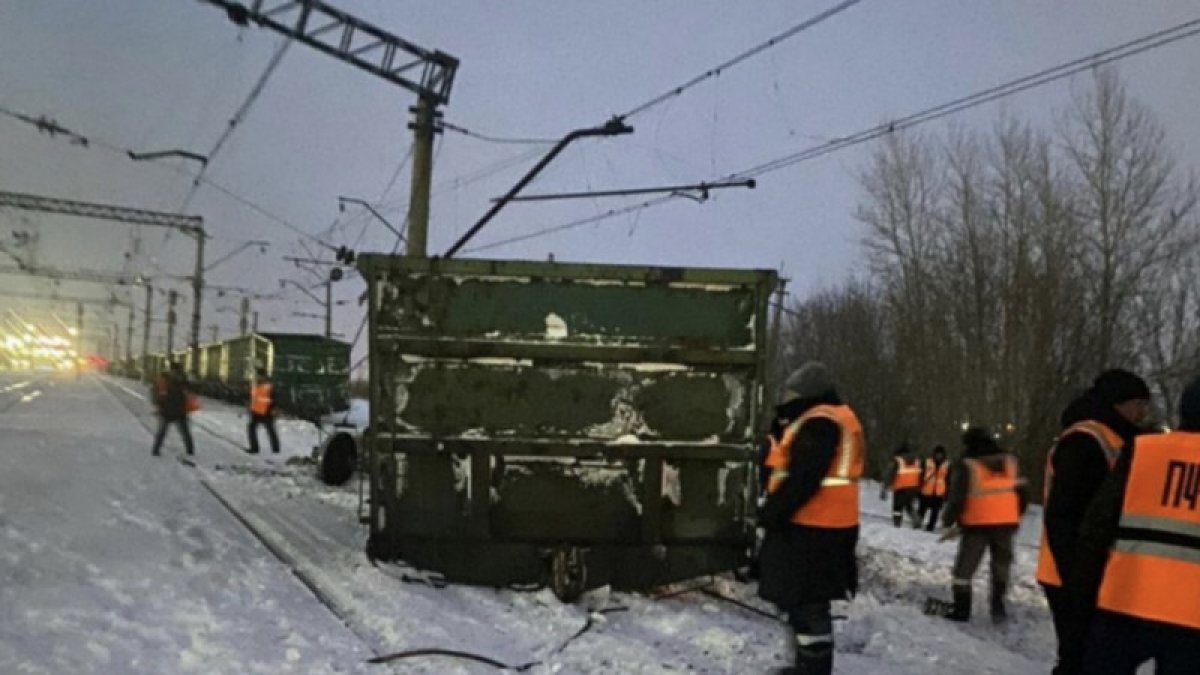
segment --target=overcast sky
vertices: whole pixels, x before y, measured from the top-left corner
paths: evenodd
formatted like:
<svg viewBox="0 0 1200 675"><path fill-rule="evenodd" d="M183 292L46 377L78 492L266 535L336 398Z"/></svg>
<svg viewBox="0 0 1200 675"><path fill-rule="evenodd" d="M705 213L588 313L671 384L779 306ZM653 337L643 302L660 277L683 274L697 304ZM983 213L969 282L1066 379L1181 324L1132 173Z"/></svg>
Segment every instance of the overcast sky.
<svg viewBox="0 0 1200 675"><path fill-rule="evenodd" d="M577 142L553 163L529 191L604 189L704 181L1200 16L1192 0L866 1L631 120L633 135ZM555 137L628 110L837 2L680 0L648 2L334 0L335 4L425 48L442 50L462 60L444 119L481 133L514 137ZM94 140L139 151L182 148L207 154L283 40L272 31L234 26L219 9L193 0L0 0L0 107L49 118ZM301 44L293 44L242 124L212 161L206 175L301 230L337 245L356 243L360 250L391 249L394 237L359 209L338 213L337 194L367 198L395 223L403 223L410 183L406 164L390 192L384 191L409 147L408 111L413 94ZM764 176L756 190L724 190L703 205L686 199L549 236L469 254L475 257L537 259L693 266L781 268L799 294L861 270L860 227L852 215L859 196L857 178L870 144ZM196 165L185 161L137 163L96 146L82 148L0 116L0 189L176 212L183 205ZM10 245L16 229L40 233L35 263L54 268L190 274L193 248L185 238L123 225L0 209L0 241ZM270 240L266 254L252 248L210 271L208 282L278 292L281 277L313 283L281 255L304 255L295 232L205 185L187 205L211 233L210 261L248 240ZM448 132L438 143L429 253L442 253L533 163L533 158L463 186L462 178L538 147L492 144ZM1183 167L1200 169L1200 36L1126 60L1117 67L1131 92L1157 114ZM618 199L511 205L471 243L478 247L633 203ZM986 130L1002 112L1046 123L1071 93L1089 85L1085 74L928 126L935 134L950 125ZM297 291L289 300L258 305L261 330L321 331L321 321L291 315L321 310ZM337 283L336 331L352 336L361 318L360 280ZM207 294L204 323L229 334L237 325L233 299ZM4 290L47 290L47 283L0 275ZM63 293L105 295L96 285L63 284Z"/></svg>

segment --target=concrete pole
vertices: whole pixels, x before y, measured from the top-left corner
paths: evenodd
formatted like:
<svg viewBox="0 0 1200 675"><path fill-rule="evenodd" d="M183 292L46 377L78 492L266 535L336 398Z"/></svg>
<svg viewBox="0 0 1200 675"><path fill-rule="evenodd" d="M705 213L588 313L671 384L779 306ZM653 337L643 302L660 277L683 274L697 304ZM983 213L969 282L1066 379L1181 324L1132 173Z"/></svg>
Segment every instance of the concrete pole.
<svg viewBox="0 0 1200 675"><path fill-rule="evenodd" d="M76 353L75 362L75 371L77 378L81 372L80 362L83 352L84 312L83 304L81 302L77 304L77 316L76 329L77 333L75 337L75 349Z"/></svg>
<svg viewBox="0 0 1200 675"><path fill-rule="evenodd" d="M145 288L146 293L144 311L144 319L142 343L141 358L141 380L144 384L148 382L149 358L149 347L151 327L152 297L154 289L152 285L146 283Z"/></svg>
<svg viewBox="0 0 1200 675"><path fill-rule="evenodd" d="M176 320L176 313L175 308L178 297L177 291L171 290L168 293L167 337L167 360L172 362L172 355L174 343L174 331Z"/></svg>
<svg viewBox="0 0 1200 675"><path fill-rule="evenodd" d="M193 377L199 379L199 347L201 324L201 306L204 282L203 275L204 249L206 234L202 228L197 227L193 233L196 238L196 254L194 275L192 280L193 290L193 301L191 323L191 373Z"/></svg>
<svg viewBox="0 0 1200 675"><path fill-rule="evenodd" d="M421 97L413 110L416 119L412 124L414 135L412 174L411 182L407 256L414 258L424 258L427 254L427 246L434 132L435 103L427 97Z"/></svg>
<svg viewBox="0 0 1200 675"><path fill-rule="evenodd" d="M325 285L325 337L329 339L332 335L331 323L332 325L332 309L333 305L332 298L332 286L333 280L332 276L328 276Z"/></svg>
<svg viewBox="0 0 1200 675"><path fill-rule="evenodd" d="M239 334L244 337L248 331L248 317L250 310L250 298L243 296L241 300L239 326Z"/></svg>
<svg viewBox="0 0 1200 675"><path fill-rule="evenodd" d="M134 328L134 310L132 302L128 305L128 319L126 328L125 347L124 358L126 362L126 367L131 366L132 354L132 348Z"/></svg>

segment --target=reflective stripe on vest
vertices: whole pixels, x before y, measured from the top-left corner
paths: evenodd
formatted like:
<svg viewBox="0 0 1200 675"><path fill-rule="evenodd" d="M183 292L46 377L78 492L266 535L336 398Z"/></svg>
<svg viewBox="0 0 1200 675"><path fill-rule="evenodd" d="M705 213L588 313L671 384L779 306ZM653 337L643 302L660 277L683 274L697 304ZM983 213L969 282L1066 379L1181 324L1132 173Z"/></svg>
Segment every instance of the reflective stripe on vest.
<svg viewBox="0 0 1200 675"><path fill-rule="evenodd" d="M1098 598L1098 606L1106 610L1139 618L1200 630L1200 433L1175 432L1170 434L1139 437L1135 442L1131 466L1116 539L1112 547Z"/></svg>
<svg viewBox="0 0 1200 675"><path fill-rule="evenodd" d="M1096 441L1104 456L1110 470L1114 466L1123 445L1123 439L1106 425L1094 420L1086 420L1075 423L1062 432L1047 454L1044 476L1043 509L1047 503L1054 478L1053 461L1055 451L1059 443L1068 436L1077 433L1087 434ZM1060 574L1048 544L1043 516L1043 525L1036 576L1038 583L1057 587L1062 585Z"/></svg>
<svg viewBox="0 0 1200 675"><path fill-rule="evenodd" d="M265 415L269 413L272 401L272 385L269 383L260 383L253 386L251 394L250 408L250 412L256 415Z"/></svg>
<svg viewBox="0 0 1200 675"><path fill-rule="evenodd" d="M775 492L788 476L792 447L799 429L808 421L818 418L830 419L839 428L839 442L834 456L817 492L791 516L791 522L811 527L826 528L841 528L857 526L859 519L859 497L858 480L864 471L865 447L861 425L848 406L817 405L810 409L785 429L781 438L773 443L766 461L766 466L771 469L767 487L768 493Z"/></svg>
<svg viewBox="0 0 1200 675"><path fill-rule="evenodd" d="M1004 458L1004 467L999 471L992 471L978 458L968 458L963 460L969 479L969 487L960 519L961 525L967 526L1018 525L1020 514L1019 498L1016 491L1019 480L1016 459L1007 454Z"/></svg>
<svg viewBox="0 0 1200 675"><path fill-rule="evenodd" d="M924 465L924 471L922 476L920 494L924 496L941 497L945 496L947 488L947 480L949 464L946 460L939 464L934 464L932 460L927 460Z"/></svg>
<svg viewBox="0 0 1200 675"><path fill-rule="evenodd" d="M919 463L915 460L909 461L903 457L895 457L895 461L897 465L896 475L893 479L891 488L893 491L897 490L917 488L920 481L920 468Z"/></svg>

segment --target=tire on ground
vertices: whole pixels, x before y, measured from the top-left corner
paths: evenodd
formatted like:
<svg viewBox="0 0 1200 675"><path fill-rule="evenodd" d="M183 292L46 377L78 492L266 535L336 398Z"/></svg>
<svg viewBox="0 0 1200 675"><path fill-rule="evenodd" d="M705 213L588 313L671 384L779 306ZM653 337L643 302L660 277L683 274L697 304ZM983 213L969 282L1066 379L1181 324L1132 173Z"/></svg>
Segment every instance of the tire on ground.
<svg viewBox="0 0 1200 675"><path fill-rule="evenodd" d="M349 432L337 432L330 436L326 441L318 459L318 476L325 484L339 486L347 482L352 475L357 465L357 449L355 439Z"/></svg>

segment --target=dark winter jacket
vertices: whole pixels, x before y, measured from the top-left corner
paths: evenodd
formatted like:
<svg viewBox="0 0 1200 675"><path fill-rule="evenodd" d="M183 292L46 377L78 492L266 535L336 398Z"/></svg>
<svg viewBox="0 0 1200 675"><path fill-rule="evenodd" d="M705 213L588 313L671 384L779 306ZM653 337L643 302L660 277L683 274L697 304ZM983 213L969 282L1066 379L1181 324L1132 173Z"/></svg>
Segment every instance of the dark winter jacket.
<svg viewBox="0 0 1200 675"><path fill-rule="evenodd" d="M160 415L169 421L184 419L187 415L187 402L188 390L186 375L179 373L169 373L163 376L163 380L157 383L154 390L154 396L155 404Z"/></svg>
<svg viewBox="0 0 1200 675"><path fill-rule="evenodd" d="M1111 547L1116 538L1136 446L1130 443L1101 483L1082 519L1075 545L1075 557L1070 567L1058 566L1064 575L1065 589L1072 601L1079 605L1093 607L1102 581ZM1181 418L1180 431L1200 433L1200 381L1196 381L1185 391L1181 405Z"/></svg>
<svg viewBox="0 0 1200 675"><path fill-rule="evenodd" d="M1052 461L1054 476L1044 507L1044 529L1049 547L1059 570L1069 569L1073 565L1076 554L1076 539L1085 514L1109 471L1109 464L1098 441L1090 434L1078 432L1064 437L1057 443ZM1126 420L1110 405L1105 405L1089 393L1085 393L1065 408L1061 421L1064 429L1080 421L1090 420L1102 423L1122 438L1128 448L1139 429Z"/></svg>
<svg viewBox="0 0 1200 675"><path fill-rule="evenodd" d="M998 446L992 439L985 437L976 437L967 442L963 458L953 463L949 469L948 486L945 508L943 512L943 524L947 527L960 524L959 520L964 509L970 484L970 474L964 460L969 458L981 461L988 470L999 471L1004 469L1005 461L1012 455ZM1019 510L1023 515L1028 503L1028 489L1024 481L1018 481L1016 489L1019 500ZM1001 528L1016 529L1011 526L1004 525L976 526L968 529L990 529Z"/></svg>
<svg viewBox="0 0 1200 675"><path fill-rule="evenodd" d="M810 602L847 598L857 591L857 567L855 552L859 528L813 528L791 523L791 516L817 493L835 455L840 439L839 427L829 419L818 418L806 422L797 432L790 454L789 474L776 491L768 495L760 512L760 524L766 531L759 557L760 573L759 595L785 609ZM795 419L812 407L821 404L840 405L841 401L834 393L819 399L806 399L793 402L785 412L790 419Z"/></svg>

